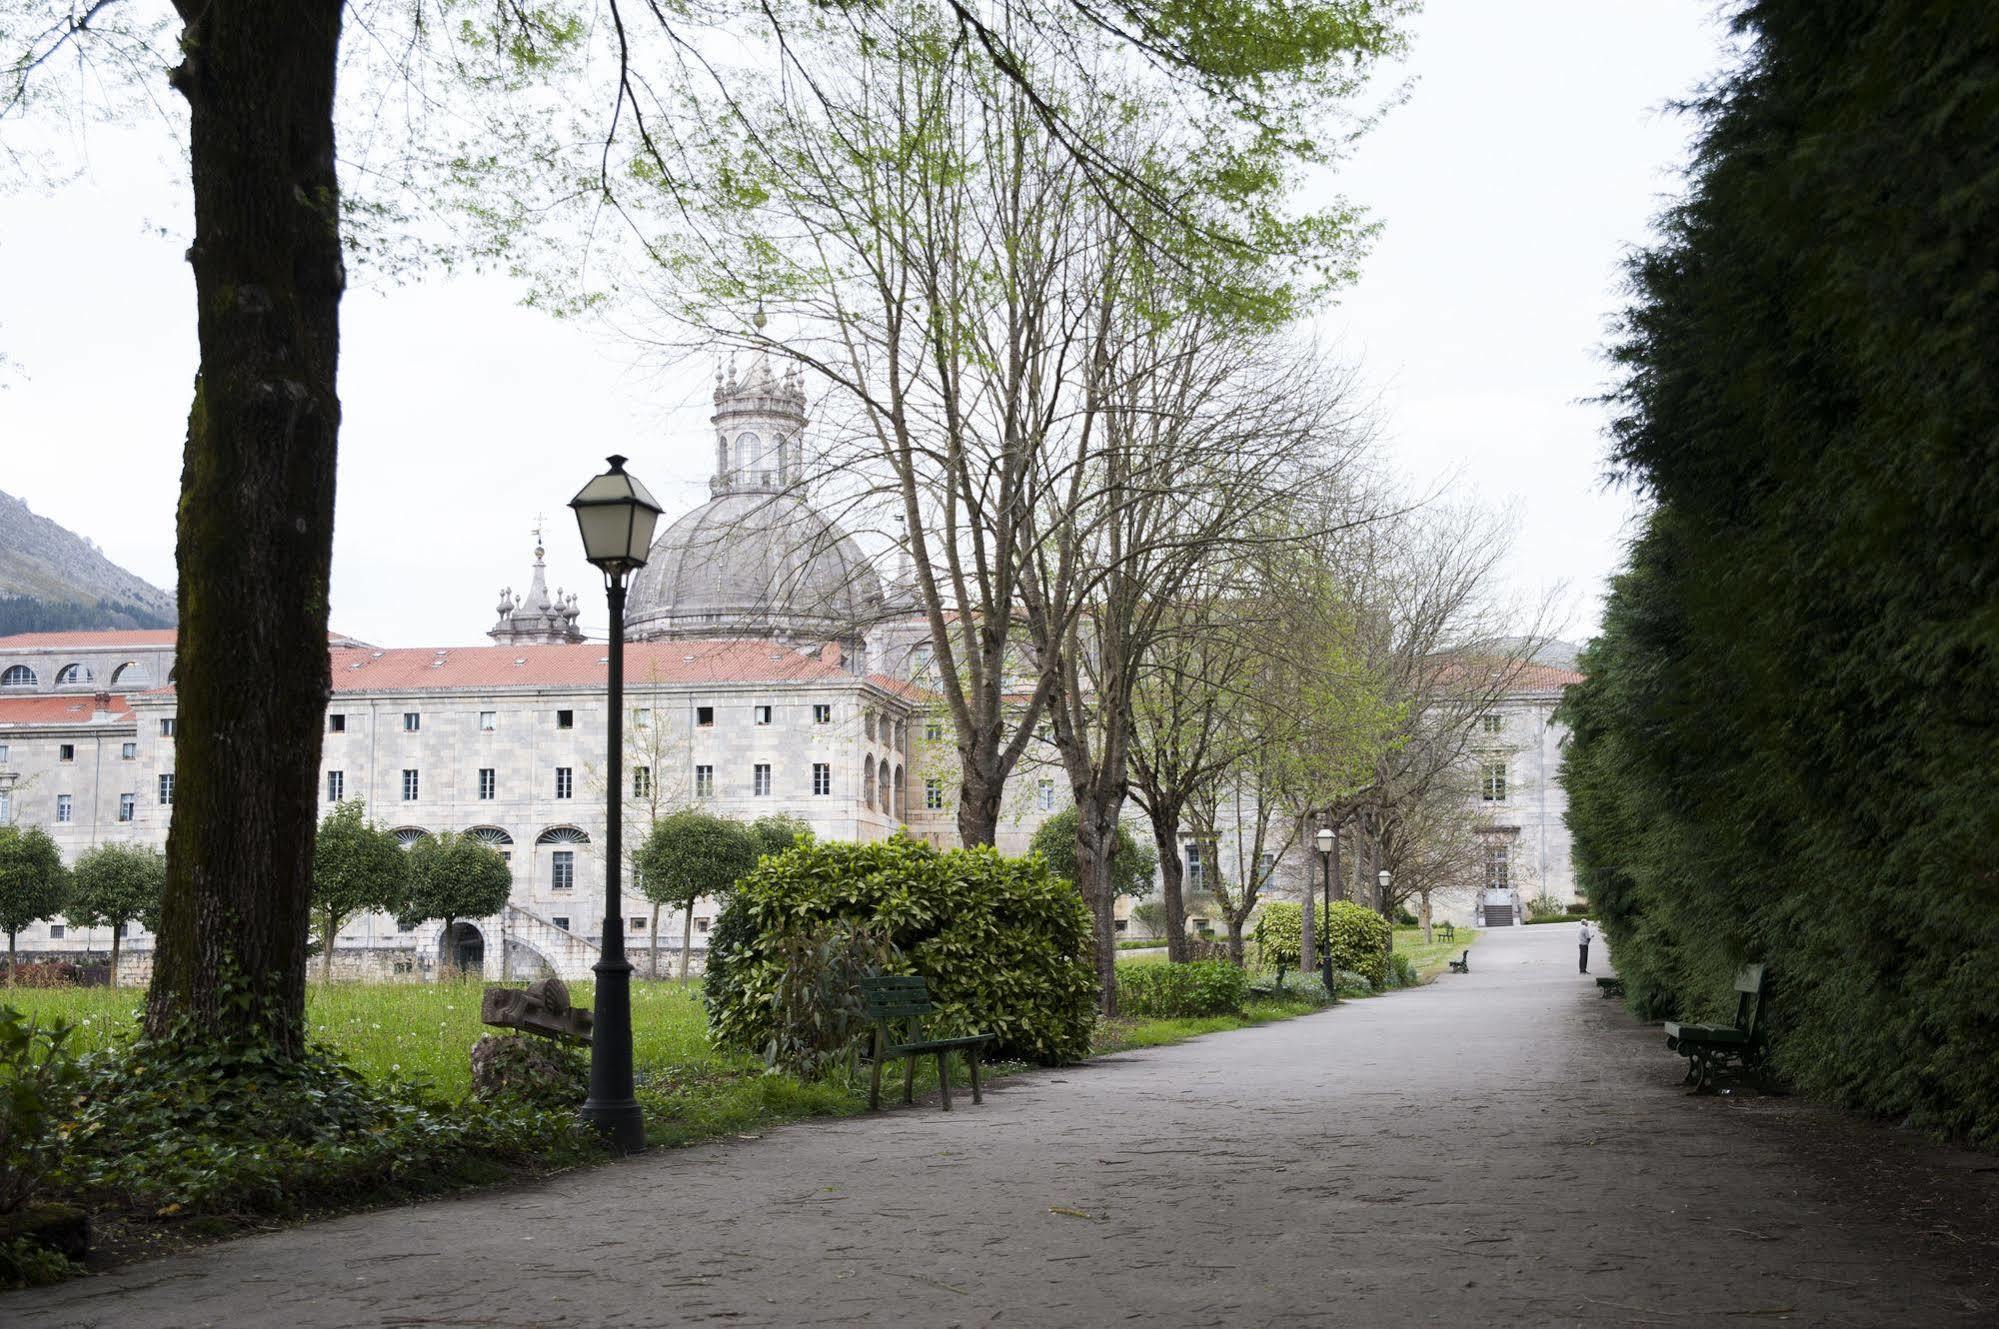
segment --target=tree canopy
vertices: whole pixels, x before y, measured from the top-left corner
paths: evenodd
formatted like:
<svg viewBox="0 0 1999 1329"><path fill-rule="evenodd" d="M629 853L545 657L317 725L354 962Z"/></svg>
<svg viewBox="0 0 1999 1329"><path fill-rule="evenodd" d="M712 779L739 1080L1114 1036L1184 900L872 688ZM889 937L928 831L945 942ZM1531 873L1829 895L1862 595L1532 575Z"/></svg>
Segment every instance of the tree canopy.
<svg viewBox="0 0 1999 1329"><path fill-rule="evenodd" d="M442 920L448 926L457 920L491 916L504 909L512 889L512 871L497 850L471 836L446 832L420 839L406 851L408 871L406 898L397 912L398 922L406 927L428 920Z"/></svg>
<svg viewBox="0 0 1999 1329"><path fill-rule="evenodd" d="M634 858L639 868L641 888L649 899L661 904L685 909L702 896L722 896L755 864L760 855L759 837L739 822L696 810L685 810L673 813L657 822ZM775 826L762 834L777 835Z"/></svg>
<svg viewBox="0 0 1999 1329"><path fill-rule="evenodd" d="M18 932L29 925L62 912L69 882L58 847L42 828L0 824L0 930L7 934L11 959Z"/></svg>
<svg viewBox="0 0 1999 1329"><path fill-rule="evenodd" d="M359 801L343 801L335 805L320 824L314 850L312 906L319 930L324 975L330 978L334 944L341 926L355 914L372 911L394 912L408 900L409 860L390 832L369 822Z"/></svg>

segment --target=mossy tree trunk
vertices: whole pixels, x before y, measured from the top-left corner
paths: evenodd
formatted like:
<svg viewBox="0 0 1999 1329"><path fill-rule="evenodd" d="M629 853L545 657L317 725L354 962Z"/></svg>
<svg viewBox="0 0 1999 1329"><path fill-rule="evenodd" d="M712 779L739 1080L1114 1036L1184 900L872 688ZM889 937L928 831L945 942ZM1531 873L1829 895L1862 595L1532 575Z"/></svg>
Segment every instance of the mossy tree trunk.
<svg viewBox="0 0 1999 1329"><path fill-rule="evenodd" d="M188 102L196 236L188 254L196 280L200 361L185 451L178 522L177 775L162 920L145 1024L158 1037L184 1014L225 1040L271 1042L284 1052L302 1049L317 775L329 682L326 634L339 406L336 391L339 303L343 288L332 109L342 0L175 0L184 22L183 61L168 77ZM234 981L243 983L248 1001L224 999Z"/></svg>

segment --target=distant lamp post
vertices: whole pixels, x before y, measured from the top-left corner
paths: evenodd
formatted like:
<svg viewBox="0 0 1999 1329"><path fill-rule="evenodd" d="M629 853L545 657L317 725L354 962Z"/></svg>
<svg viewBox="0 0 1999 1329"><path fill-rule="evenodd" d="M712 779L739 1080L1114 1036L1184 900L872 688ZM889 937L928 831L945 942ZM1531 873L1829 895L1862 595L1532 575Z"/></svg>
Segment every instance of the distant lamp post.
<svg viewBox="0 0 1999 1329"><path fill-rule="evenodd" d="M1336 833L1329 827L1322 826L1316 833L1315 842L1321 857L1324 880L1324 896L1327 914L1325 926L1318 930L1324 935L1319 938L1322 978L1329 995L1333 1001L1337 1001L1336 975L1333 970L1330 936L1330 906L1333 896L1331 855L1336 843Z"/></svg>
<svg viewBox="0 0 1999 1329"><path fill-rule="evenodd" d="M609 470L588 482L568 504L576 514L586 559L604 574L610 615L608 749L605 909L600 960L592 967L597 979L589 1094L580 1112L623 1154L644 1149L644 1118L635 1097L630 992L631 967L625 952L620 884L622 865L620 795L622 791L623 621L628 575L645 565L661 509L642 483L624 471L625 457L609 456Z"/></svg>
<svg viewBox="0 0 1999 1329"><path fill-rule="evenodd" d="M1377 873L1381 914L1388 923L1386 954L1392 954L1395 918L1391 911L1390 888L1392 877L1390 870L1383 868Z"/></svg>

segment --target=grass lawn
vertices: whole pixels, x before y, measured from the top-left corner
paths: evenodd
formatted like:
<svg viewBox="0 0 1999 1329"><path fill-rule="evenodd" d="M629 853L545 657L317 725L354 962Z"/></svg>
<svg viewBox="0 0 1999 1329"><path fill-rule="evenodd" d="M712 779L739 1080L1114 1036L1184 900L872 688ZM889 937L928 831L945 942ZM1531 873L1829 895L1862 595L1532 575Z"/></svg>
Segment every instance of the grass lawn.
<svg viewBox="0 0 1999 1329"><path fill-rule="evenodd" d="M1425 981L1446 970L1448 961L1454 960L1475 943L1478 933L1474 928L1457 928L1454 941L1444 942L1441 932L1432 931L1437 940L1425 945L1421 928L1396 928L1394 935L1394 949L1408 957L1415 966L1420 980Z"/></svg>

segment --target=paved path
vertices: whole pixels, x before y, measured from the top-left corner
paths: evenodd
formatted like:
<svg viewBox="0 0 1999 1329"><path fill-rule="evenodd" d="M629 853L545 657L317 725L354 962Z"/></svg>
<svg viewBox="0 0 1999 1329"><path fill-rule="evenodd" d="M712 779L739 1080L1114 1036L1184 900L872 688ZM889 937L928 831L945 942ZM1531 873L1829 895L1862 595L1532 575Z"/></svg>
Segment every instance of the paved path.
<svg viewBox="0 0 1999 1329"><path fill-rule="evenodd" d="M983 1106L789 1127L758 1140L667 1152L525 1188L386 1211L245 1240L0 1302L7 1326L231 1326L958 1325L1362 1325L1747 1324L1774 1318L1838 1325L1993 1324L1999 1315L1990 1287L1925 1249L1889 1207L1868 1204L1807 1155L1836 1120L1784 1100L1689 1099L1674 1086L1678 1063L1575 973L1568 927L1486 933L1467 976L1300 1020L1005 1082Z"/></svg>

